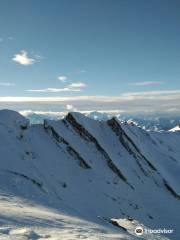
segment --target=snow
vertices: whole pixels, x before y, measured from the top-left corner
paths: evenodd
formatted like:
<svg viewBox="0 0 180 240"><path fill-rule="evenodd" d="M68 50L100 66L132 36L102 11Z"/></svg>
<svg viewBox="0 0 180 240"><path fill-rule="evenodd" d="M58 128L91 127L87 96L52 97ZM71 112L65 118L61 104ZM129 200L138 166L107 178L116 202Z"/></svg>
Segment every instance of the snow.
<svg viewBox="0 0 180 240"><path fill-rule="evenodd" d="M140 224L152 229L161 228L167 228L174 229L172 236L175 240L179 240L180 204L179 206L180 184L179 168L180 160L180 135L176 132L147 132L133 124L121 123L117 119L112 123L117 124L116 128L106 121L99 121L88 118L79 113L70 113L65 119L57 121L47 119L44 124L29 125L28 120L14 111L2 110L0 115L0 239L76 239L136 239L134 232L135 227ZM171 236L147 236L143 235L143 239L166 239ZM125 227L126 231L112 224L110 219L116 219ZM118 172L119 170L126 180L124 180ZM126 219L133 218L133 223Z"/></svg>
<svg viewBox="0 0 180 240"><path fill-rule="evenodd" d="M179 131L180 131L180 126L179 125L175 127L168 131L174 132Z"/></svg>
<svg viewBox="0 0 180 240"><path fill-rule="evenodd" d="M24 117L17 112L10 110L6 110L6 109L4 110L0 110L0 125L3 125L8 127L9 128L26 127L24 128L28 127L29 121Z"/></svg>
<svg viewBox="0 0 180 240"><path fill-rule="evenodd" d="M1 225L0 230L0 240L29 240L42 239L57 240L62 239L67 240L74 239L89 239L96 240L101 239L105 240L126 239L135 239L127 234L120 231L107 226L104 226L97 224L66 214L60 212L56 210L38 205L19 198L5 195L5 196L0 198L0 207L1 217L0 221Z"/></svg>

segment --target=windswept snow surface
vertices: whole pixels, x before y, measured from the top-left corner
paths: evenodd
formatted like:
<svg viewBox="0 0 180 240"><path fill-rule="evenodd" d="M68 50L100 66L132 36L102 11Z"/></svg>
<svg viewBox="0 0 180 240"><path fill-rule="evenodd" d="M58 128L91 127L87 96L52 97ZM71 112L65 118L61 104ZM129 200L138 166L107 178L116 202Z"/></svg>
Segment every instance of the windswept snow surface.
<svg viewBox="0 0 180 240"><path fill-rule="evenodd" d="M67 212L60 212L54 209L48 208L37 204L32 202L28 202L27 200L9 195L5 195L1 192L0 205L1 214L0 225L0 240L8 240L6 239L14 240L27 240L42 239L59 240L63 239L67 240L78 239L94 239L92 240L101 239L134 239L131 235L119 230L114 229L109 226L104 226L101 224L97 224L80 218L76 216L72 216Z"/></svg>
<svg viewBox="0 0 180 240"><path fill-rule="evenodd" d="M16 112L3 109L0 113L0 239L24 239L66 239L139 239L134 232L136 226L140 225L148 229L172 229L174 233L161 235L155 234L143 234L140 239L172 239L179 240L180 236L179 226L180 220L180 176L179 172L180 156L180 132L147 132L132 123L122 123L114 118L107 121L97 121L89 118L79 113L69 113L64 119L57 121L45 119L44 124L29 125L28 120ZM112 223L112 219L117 219L117 224Z"/></svg>

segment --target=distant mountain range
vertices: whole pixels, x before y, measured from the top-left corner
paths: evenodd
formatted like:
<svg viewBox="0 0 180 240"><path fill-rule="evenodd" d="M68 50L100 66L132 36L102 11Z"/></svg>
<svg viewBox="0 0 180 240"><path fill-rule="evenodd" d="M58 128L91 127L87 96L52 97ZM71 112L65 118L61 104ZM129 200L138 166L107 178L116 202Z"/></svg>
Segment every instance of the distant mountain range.
<svg viewBox="0 0 180 240"><path fill-rule="evenodd" d="M123 239L134 240L138 237L135 232L135 228L139 225L147 229L171 229L173 233L165 234L143 234L142 239L152 240L159 239L172 239L179 240L180 232L179 228L180 218L180 131L149 132L139 127L131 121L127 122L121 122L116 117L106 120L106 115L94 113L89 114L90 118L80 113L68 113L63 119L55 121L47 119L40 124L31 125L27 119L18 113L10 110L0 110L0 229L0 239L93 239L108 240ZM98 121L91 118L102 119ZM38 115L33 115L34 119Z"/></svg>
<svg viewBox="0 0 180 240"><path fill-rule="evenodd" d="M180 124L180 114L167 114L163 113L145 114L147 115L139 114L131 114L108 112L100 112L96 111L98 112L84 112L82 113L89 117L96 120L107 120L115 116L118 120L123 121L131 121L135 122L138 126L140 126L144 129L154 131L160 131L164 130L166 131L171 129L175 127ZM42 123L44 119L48 119L55 120L63 118L67 113L61 112L41 112L23 111L22 113L29 119L31 123Z"/></svg>

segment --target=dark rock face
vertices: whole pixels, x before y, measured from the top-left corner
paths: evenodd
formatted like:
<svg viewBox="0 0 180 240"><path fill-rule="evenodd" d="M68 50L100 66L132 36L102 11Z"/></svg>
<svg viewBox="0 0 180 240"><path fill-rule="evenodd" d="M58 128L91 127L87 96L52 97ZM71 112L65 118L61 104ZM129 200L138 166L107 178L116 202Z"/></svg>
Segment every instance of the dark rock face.
<svg viewBox="0 0 180 240"><path fill-rule="evenodd" d="M76 119L75 119L71 113L69 113L66 118L66 119L71 125L78 134L85 140L93 143L98 151L101 153L106 160L109 167L119 178L128 184L127 178L123 175L122 171L113 163L113 161L108 154L103 148L94 136L87 131L82 125L78 123Z"/></svg>
<svg viewBox="0 0 180 240"><path fill-rule="evenodd" d="M171 193L173 197L178 198L176 199L180 200L180 194L179 196L176 192L169 184L164 178L163 180L164 186L165 186L167 190Z"/></svg>
<svg viewBox="0 0 180 240"><path fill-rule="evenodd" d="M126 133L123 129L120 124L116 118L113 118L109 120L108 119L107 123L115 133L118 138L119 136L119 140L127 151L135 158L138 165L141 170L144 174L146 176L148 176L148 174L142 164L144 162L141 160L144 160L152 170L156 172L160 175L156 168L141 152L137 146L133 141ZM166 180L162 178L163 183L165 187L172 195L174 197L178 199L180 199L180 197L175 191L169 184ZM147 137L150 137L148 134ZM155 180L155 184L157 184L156 182Z"/></svg>
<svg viewBox="0 0 180 240"><path fill-rule="evenodd" d="M144 160L149 166L152 169L150 170L156 171L156 167L144 156L136 145L129 136L128 136L119 123L115 118L113 118L109 120L108 119L107 123L110 127L115 133L118 138L119 136L119 140L124 147L129 153L129 154L133 155L134 158L137 159L138 164L142 171L146 174L146 172L143 168L141 162L140 164L139 159L140 161Z"/></svg>
<svg viewBox="0 0 180 240"><path fill-rule="evenodd" d="M79 162L79 166L85 169L89 169L91 168L89 164L85 161L77 151L71 146L70 145L66 140L57 133L53 127L49 125L47 121L44 121L44 129L45 129L47 133L51 134L57 143L60 143L65 145L66 147L67 152L72 156L73 156L73 158L78 160Z"/></svg>

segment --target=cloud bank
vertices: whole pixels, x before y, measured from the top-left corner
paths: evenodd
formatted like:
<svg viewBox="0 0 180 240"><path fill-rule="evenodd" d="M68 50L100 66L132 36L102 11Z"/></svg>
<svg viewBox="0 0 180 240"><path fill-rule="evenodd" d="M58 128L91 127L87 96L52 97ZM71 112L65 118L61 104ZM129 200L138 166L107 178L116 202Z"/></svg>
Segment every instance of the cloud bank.
<svg viewBox="0 0 180 240"><path fill-rule="evenodd" d="M114 96L86 95L67 97L13 97L9 96L5 97L0 97L0 108L8 107L12 108L16 110L30 109L34 110L51 111L64 111L66 106L73 106L72 108L76 109L79 111L95 111L99 110L106 111L113 111L117 110L123 112L142 112L146 113L157 112L180 112L180 90L168 90L166 91L157 91L135 92L130 92L124 93L118 96Z"/></svg>

